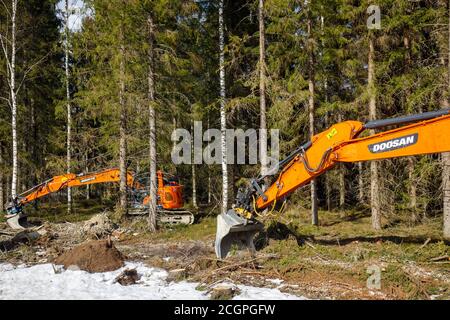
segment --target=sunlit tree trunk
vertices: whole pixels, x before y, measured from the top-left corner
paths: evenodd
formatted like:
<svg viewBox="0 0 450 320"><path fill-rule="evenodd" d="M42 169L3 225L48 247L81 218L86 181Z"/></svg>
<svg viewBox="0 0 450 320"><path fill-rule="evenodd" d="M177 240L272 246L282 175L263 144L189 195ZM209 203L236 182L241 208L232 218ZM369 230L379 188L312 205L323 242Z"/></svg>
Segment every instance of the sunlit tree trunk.
<svg viewBox="0 0 450 320"><path fill-rule="evenodd" d="M221 163L222 169L222 213L226 213L228 206L228 179L227 156L226 131L226 98L225 75L224 40L224 4L223 0L220 0L219 9L219 66L220 88L220 113L221 135L221 153L222 159Z"/></svg>
<svg viewBox="0 0 450 320"><path fill-rule="evenodd" d="M119 186L120 200L120 204L121 214L127 214L127 168L126 164L127 152L127 139L126 135L127 117L127 113L125 97L125 51L123 29L121 32L120 57L120 63L119 96L120 112L119 145L119 159L120 181Z"/></svg>
<svg viewBox="0 0 450 320"><path fill-rule="evenodd" d="M196 168L194 160L194 145L192 142L191 147L191 152L192 156L191 161L191 165L192 185L192 203L194 208L197 208L197 185ZM193 121L191 121L191 133L195 132L194 131Z"/></svg>
<svg viewBox="0 0 450 320"><path fill-rule="evenodd" d="M66 163L67 173L71 173L71 129L72 125L71 106L70 96L69 81L69 30L68 26L69 20L69 9L68 0L65 0L65 37L64 45L65 57L65 71L66 101L67 123L67 146ZM72 208L72 194L71 189L69 186L67 189L67 210L70 215Z"/></svg>
<svg viewBox="0 0 450 320"><path fill-rule="evenodd" d="M259 8L258 12L259 20L259 83L260 105L260 132L259 139L260 137L259 145L260 151L261 171L261 175L264 175L266 173L268 165L267 160L267 134L266 111L266 100L265 96L266 92L265 73L265 38L264 15L264 0L259 0Z"/></svg>
<svg viewBox="0 0 450 320"><path fill-rule="evenodd" d="M314 40L312 34L312 21L309 17L307 22L308 32L308 72L309 78L308 82L309 86L309 101L308 105L309 123L309 131L311 140L315 133L315 78L314 62L313 42ZM311 181L311 220L313 225L318 225L318 213L317 190L317 182L315 179Z"/></svg>
<svg viewBox="0 0 450 320"><path fill-rule="evenodd" d="M381 214L379 182L378 166L378 162L373 161L370 163L371 189L371 209L372 225L373 229L377 230L381 230ZM369 119L374 121L377 117L376 97L375 84L375 57L374 40L372 36L369 36L369 43L368 66L368 82L369 104ZM375 134L375 130L371 130L371 134Z"/></svg>
<svg viewBox="0 0 450 320"><path fill-rule="evenodd" d="M346 189L345 182L345 171L346 169L343 163L339 166L338 174L339 180L339 205L341 208L345 206ZM341 112L338 115L338 122L342 122L343 121Z"/></svg>
<svg viewBox="0 0 450 320"><path fill-rule="evenodd" d="M11 109L11 119L12 141L12 165L11 188L11 197L13 198L17 197L18 174L18 148L17 125L17 99L16 76L16 24L17 6L18 0L11 0L11 9L10 13L11 19L11 37L8 39L9 34L4 35L0 35L1 44L7 68L7 80L9 88L9 98L8 102ZM11 52L9 52L9 47L11 48Z"/></svg>
<svg viewBox="0 0 450 320"><path fill-rule="evenodd" d="M150 201L148 222L149 230L151 231L155 231L157 227L156 217L157 215L157 191L156 148L156 123L155 100L154 66L154 27L152 18L149 14L147 20L149 46L148 53L148 86L149 120L149 127L150 131L149 138L149 145L150 151L149 155L150 167Z"/></svg>

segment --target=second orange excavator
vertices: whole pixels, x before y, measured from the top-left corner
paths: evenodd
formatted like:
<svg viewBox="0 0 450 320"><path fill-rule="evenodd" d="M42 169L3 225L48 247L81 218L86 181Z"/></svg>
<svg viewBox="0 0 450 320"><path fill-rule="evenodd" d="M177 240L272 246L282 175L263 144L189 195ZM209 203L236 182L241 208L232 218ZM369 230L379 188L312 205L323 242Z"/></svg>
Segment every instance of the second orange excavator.
<svg viewBox="0 0 450 320"><path fill-rule="evenodd" d="M56 176L26 191L18 196L6 205L6 217L8 225L14 229L24 229L28 227L27 218L27 214L23 211L23 207L27 204L53 193L59 192L65 188L84 186L94 184L120 182L120 170L117 168L111 168L91 173L79 174L70 173ZM184 209L183 192L183 186L177 181L173 179L166 179L162 171L158 171L157 174L158 185L157 192L158 197L157 202L158 221L161 223L180 224L192 224L194 220L192 213ZM133 172L127 170L127 183L130 207L128 213L134 215L140 215L148 213L148 206L150 198L148 189L144 183L138 179Z"/></svg>

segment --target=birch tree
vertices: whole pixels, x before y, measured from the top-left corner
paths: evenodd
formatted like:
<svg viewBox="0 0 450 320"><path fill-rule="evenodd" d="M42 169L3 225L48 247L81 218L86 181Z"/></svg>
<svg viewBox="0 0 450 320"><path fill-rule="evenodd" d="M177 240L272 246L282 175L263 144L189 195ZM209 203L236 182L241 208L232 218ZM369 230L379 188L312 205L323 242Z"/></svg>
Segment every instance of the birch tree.
<svg viewBox="0 0 450 320"><path fill-rule="evenodd" d="M222 182L222 213L226 213L228 206L228 179L227 156L226 129L226 97L225 74L224 41L224 4L223 0L220 0L219 7L219 66L220 88L220 113L221 135L221 150Z"/></svg>
<svg viewBox="0 0 450 320"><path fill-rule="evenodd" d="M315 89L314 50L314 44L313 46L314 39L312 33L312 20L309 15L307 20L308 44L308 78L309 76L308 82L309 94L308 105L309 127L309 132L310 138L311 140L315 133ZM311 220L313 225L318 225L318 213L317 190L317 182L315 179L311 181Z"/></svg>
<svg viewBox="0 0 450 320"><path fill-rule="evenodd" d="M148 223L149 231L155 231L157 226L156 218L157 212L157 186L156 157L156 123L155 100L154 66L154 28L153 19L149 13L147 18L148 38L149 47L148 52L148 94L149 116L149 150L150 172L150 201Z"/></svg>
<svg viewBox="0 0 450 320"><path fill-rule="evenodd" d="M3 3L5 7L8 11L11 19L11 31L10 38L8 34L0 34L0 38L3 54L4 54L7 67L7 73L9 76L7 80L9 88L9 96L8 103L11 109L11 119L12 141L12 167L11 190L11 197L14 198L17 196L18 170L18 147L17 124L17 99L16 76L16 26L17 6L18 0L11 0L11 6L10 10L7 9L5 4Z"/></svg>
<svg viewBox="0 0 450 320"><path fill-rule="evenodd" d="M264 0L259 0L258 12L259 22L259 84L260 106L260 139L259 143L260 151L261 171L261 175L265 174L267 170L267 134L266 111L266 100L265 96L266 86L265 72L266 68L265 59L265 37L264 14Z"/></svg>
<svg viewBox="0 0 450 320"><path fill-rule="evenodd" d="M65 11L64 18L65 22L64 31L65 37L64 41L65 61L65 84L66 94L67 128L67 152L66 159L67 173L71 173L71 130L72 126L71 103L70 99L69 74L69 29L68 25L69 21L69 0L65 0ZM72 196L71 189L69 186L67 189L67 209L69 215L72 210Z"/></svg>
<svg viewBox="0 0 450 320"><path fill-rule="evenodd" d="M123 214L127 212L127 168L126 164L127 152L127 138L126 134L127 116L127 111L125 97L125 55L124 34L123 25L120 34L121 39L120 48L119 85L120 86L119 91L120 118L119 131L119 158L120 180L119 186L120 198L120 205L121 213Z"/></svg>

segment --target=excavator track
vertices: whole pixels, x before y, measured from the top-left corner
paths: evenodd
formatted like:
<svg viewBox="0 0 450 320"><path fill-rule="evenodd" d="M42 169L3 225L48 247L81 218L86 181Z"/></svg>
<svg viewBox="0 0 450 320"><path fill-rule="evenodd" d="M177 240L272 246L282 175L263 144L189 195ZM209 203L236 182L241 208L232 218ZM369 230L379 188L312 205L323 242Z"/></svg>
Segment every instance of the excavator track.
<svg viewBox="0 0 450 320"><path fill-rule="evenodd" d="M186 210L163 210L159 209L161 210L157 210L157 221L164 224L169 224L174 225L181 224L190 225L194 223L194 215L190 211ZM139 216L148 215L148 208L133 208L128 210L128 214L134 216Z"/></svg>

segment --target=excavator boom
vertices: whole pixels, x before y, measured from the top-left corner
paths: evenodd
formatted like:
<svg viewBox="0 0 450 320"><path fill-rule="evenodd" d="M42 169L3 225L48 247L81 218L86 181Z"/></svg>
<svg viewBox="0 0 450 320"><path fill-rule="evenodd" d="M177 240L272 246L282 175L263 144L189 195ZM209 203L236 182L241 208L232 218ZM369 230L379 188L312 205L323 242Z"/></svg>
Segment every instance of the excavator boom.
<svg viewBox="0 0 450 320"><path fill-rule="evenodd" d="M280 162L278 175L273 183L267 188L263 185L264 177L252 180L247 189L238 191L235 206L226 213L218 216L216 239L216 255L220 258L225 258L232 245L254 250L253 239L254 234L263 229L263 225L255 217L264 214L259 212L274 206L278 200L284 199L293 192L334 167L338 162L355 162L376 160L424 154L438 153L450 151L450 109L441 110L392 119L372 121L365 124L357 121L347 121L336 124L324 131L312 137L311 141L300 147L286 159ZM402 125L397 128L363 137L359 137L364 131L379 128Z"/></svg>
<svg viewBox="0 0 450 320"><path fill-rule="evenodd" d="M23 206L38 199L57 192L69 187L77 187L95 184L116 182L120 182L120 170L117 168L112 168L90 173L78 175L71 173L56 176L30 189L21 194L6 205L6 217L8 225L14 229L23 229L27 227L26 219L27 217L23 210ZM160 213L162 213L161 221L169 223L180 223L189 224L193 223L193 216L189 211L183 210L182 186L177 183L171 183L165 184L162 171L158 171L158 204ZM140 214L148 211L147 207L150 199L147 191L144 185L137 181L133 172L127 170L127 185L133 195L143 194L145 197L130 210L132 214Z"/></svg>

